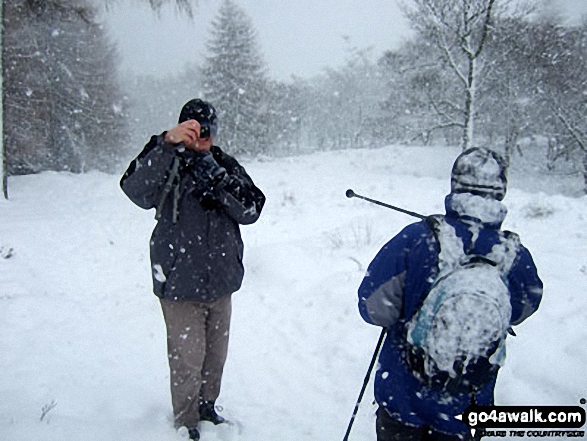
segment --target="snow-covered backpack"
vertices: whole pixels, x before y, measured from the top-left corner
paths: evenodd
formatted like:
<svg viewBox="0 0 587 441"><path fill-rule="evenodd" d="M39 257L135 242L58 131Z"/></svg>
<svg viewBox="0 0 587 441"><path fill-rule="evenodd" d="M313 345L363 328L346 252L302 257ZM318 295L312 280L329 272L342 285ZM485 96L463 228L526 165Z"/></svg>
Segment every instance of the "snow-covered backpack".
<svg viewBox="0 0 587 441"><path fill-rule="evenodd" d="M433 216L426 219L434 232L440 246L438 274L421 306L406 324L407 360L414 373L424 381L436 383L449 390L475 391L491 380L505 359L505 337L510 330L511 307L507 276L519 250L519 237L514 233L500 231L500 242L494 246L488 255L466 255L462 241L451 225L446 222L443 216Z"/></svg>

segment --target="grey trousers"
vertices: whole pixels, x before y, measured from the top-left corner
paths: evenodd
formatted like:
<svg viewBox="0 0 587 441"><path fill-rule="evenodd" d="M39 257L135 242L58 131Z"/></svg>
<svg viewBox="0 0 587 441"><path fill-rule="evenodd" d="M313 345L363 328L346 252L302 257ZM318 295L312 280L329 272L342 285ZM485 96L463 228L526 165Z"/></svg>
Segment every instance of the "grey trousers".
<svg viewBox="0 0 587 441"><path fill-rule="evenodd" d="M211 304L191 301L174 301L161 299L161 305L166 326L172 403L176 427L195 427L199 421L199 404L204 401L215 401L219 396L224 365L227 357L231 311L231 294Z"/></svg>

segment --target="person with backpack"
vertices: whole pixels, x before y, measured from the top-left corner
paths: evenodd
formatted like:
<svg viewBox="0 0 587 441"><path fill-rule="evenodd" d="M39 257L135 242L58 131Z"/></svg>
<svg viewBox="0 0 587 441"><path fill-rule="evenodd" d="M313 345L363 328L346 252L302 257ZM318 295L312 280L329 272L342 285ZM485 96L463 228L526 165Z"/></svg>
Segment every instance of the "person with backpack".
<svg viewBox="0 0 587 441"><path fill-rule="evenodd" d="M122 190L135 204L144 209L156 209L157 223L150 240L150 255L154 294L159 297L166 326L172 403L176 428L186 427L192 440L199 440L198 422L204 420L219 424L225 419L216 412L215 403L219 395L223 369L227 356L232 294L240 288L244 276L243 247L239 226L257 222L266 198L238 161L213 144L218 128L216 109L209 103L197 98L186 103L181 110L178 125L152 138L128 168L121 180Z"/></svg>
<svg viewBox="0 0 587 441"><path fill-rule="evenodd" d="M459 155L452 168L451 191L445 200L446 214L432 216L406 227L382 248L371 263L358 291L360 315L367 322L387 329L379 357L374 389L378 405L376 427L378 441L423 440L473 440L470 429L457 418L470 404L493 405L497 373L505 358L505 337L514 333L511 327L522 322L538 309L542 294L542 284L530 253L521 243L517 234L500 229L508 210L502 202L507 186L505 161L496 152L483 148L470 148Z"/></svg>

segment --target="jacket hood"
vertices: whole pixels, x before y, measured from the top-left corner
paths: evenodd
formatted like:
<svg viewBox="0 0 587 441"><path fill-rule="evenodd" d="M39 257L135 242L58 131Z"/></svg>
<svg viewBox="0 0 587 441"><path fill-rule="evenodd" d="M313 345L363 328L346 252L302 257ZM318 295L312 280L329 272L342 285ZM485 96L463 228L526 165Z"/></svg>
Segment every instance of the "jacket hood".
<svg viewBox="0 0 587 441"><path fill-rule="evenodd" d="M445 199L445 206L447 217L459 218L471 221L480 222L488 226L495 228L500 228L507 214L507 209L505 205L496 199L491 198L487 198L469 193L450 193Z"/></svg>

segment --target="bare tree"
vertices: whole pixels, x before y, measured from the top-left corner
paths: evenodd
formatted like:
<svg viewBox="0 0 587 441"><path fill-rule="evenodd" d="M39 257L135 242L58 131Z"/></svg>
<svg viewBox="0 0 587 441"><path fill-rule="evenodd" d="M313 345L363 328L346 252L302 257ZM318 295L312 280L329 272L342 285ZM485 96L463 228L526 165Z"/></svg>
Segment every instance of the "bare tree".
<svg viewBox="0 0 587 441"><path fill-rule="evenodd" d="M385 123L388 142L421 142L425 144L442 139L451 144L458 143L461 136L463 125L460 116L462 106L458 99L460 90L451 73L448 65L438 51L420 36L416 36L396 50L387 52L380 61L386 81L386 99L381 103L386 114Z"/></svg>
<svg viewBox="0 0 587 441"><path fill-rule="evenodd" d="M476 95L479 79L483 69L482 55L490 32L494 11L495 0L414 0L412 7L404 6L406 15L416 30L439 51L442 57L456 77L461 86L462 94L462 102L458 111L453 113L451 123L462 127L462 146L463 150L474 144L474 127L476 104Z"/></svg>
<svg viewBox="0 0 587 441"><path fill-rule="evenodd" d="M587 98L585 91L587 84L587 19L580 26L568 27L546 21L534 26L534 42L536 49L527 60L528 65L535 67L532 77L532 89L537 105L547 110L547 117L541 121L543 129L550 132L549 164L553 169L556 159L565 159L583 173L584 190L587 194L587 122L585 116L587 112Z"/></svg>

